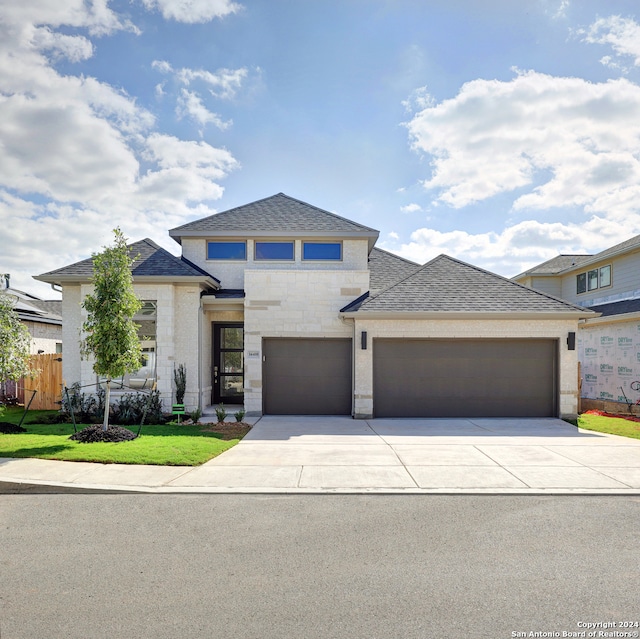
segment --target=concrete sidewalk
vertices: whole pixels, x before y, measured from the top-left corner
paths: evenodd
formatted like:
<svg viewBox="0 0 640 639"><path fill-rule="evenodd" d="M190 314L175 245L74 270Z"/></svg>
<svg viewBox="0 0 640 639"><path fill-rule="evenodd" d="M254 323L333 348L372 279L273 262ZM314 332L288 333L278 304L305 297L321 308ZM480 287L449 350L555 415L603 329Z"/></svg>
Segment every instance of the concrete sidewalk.
<svg viewBox="0 0 640 639"><path fill-rule="evenodd" d="M0 482L88 489L119 490L142 492L227 493L259 492L282 493L407 493L578 494L640 494L640 440L626 438L580 430L558 419L396 419L354 420L348 417L264 416L237 446L199 467L170 467L111 465L31 459L0 459Z"/></svg>

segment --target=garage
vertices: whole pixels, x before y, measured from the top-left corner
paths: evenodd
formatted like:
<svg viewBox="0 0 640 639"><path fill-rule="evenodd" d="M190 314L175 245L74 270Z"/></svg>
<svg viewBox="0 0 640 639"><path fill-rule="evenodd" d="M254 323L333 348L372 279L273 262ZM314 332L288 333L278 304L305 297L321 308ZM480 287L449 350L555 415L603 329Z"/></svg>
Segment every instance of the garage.
<svg viewBox="0 0 640 639"><path fill-rule="evenodd" d="M268 414L332 415L350 415L352 410L352 339L330 338L264 338L263 343L263 413Z"/></svg>
<svg viewBox="0 0 640 639"><path fill-rule="evenodd" d="M373 340L373 378L374 416L379 417L557 417L557 339L389 339L379 338Z"/></svg>

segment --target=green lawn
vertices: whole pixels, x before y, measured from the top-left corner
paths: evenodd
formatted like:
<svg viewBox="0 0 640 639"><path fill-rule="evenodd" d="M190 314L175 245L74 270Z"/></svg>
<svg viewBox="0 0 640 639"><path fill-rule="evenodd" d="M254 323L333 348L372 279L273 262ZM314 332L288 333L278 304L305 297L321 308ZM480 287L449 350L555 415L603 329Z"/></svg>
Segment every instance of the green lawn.
<svg viewBox="0 0 640 639"><path fill-rule="evenodd" d="M59 460L109 463L194 466L202 464L237 444L241 437L223 439L225 435L214 432L208 427L169 424L143 426L140 437L132 441L113 443L81 443L67 439L74 432L72 424L34 424L29 423L55 411L30 411L22 425L28 432L17 434L0 434L0 457L19 458L28 457ZM10 406L0 420L17 424L23 412ZM126 427L136 432L138 427ZM77 425L79 430L85 425Z"/></svg>
<svg viewBox="0 0 640 639"><path fill-rule="evenodd" d="M578 417L578 426L583 429L640 439L640 422L633 421L623 418L584 413Z"/></svg>

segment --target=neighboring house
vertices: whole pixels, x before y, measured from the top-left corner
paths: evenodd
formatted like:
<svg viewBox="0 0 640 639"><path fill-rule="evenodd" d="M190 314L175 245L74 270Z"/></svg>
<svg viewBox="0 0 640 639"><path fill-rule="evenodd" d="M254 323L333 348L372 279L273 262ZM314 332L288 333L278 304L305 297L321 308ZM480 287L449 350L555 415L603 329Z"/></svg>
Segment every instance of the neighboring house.
<svg viewBox="0 0 640 639"><path fill-rule="evenodd" d="M31 336L30 351L32 355L53 354L62 352L62 317L61 312L62 304L61 300L43 300L33 295L10 287L10 274L0 275L0 293L11 297L14 302L14 308L19 318L26 326ZM9 402L24 401L24 385L23 381L0 380L0 400Z"/></svg>
<svg viewBox="0 0 640 639"><path fill-rule="evenodd" d="M582 381L581 394L588 401L583 403L583 408L600 406L596 402L618 402L637 401L639 393L629 387L632 382L640 379L640 234L628 240L594 255L560 255L517 276L513 280L537 290L547 292L597 312L599 316L586 319L579 324L578 347Z"/></svg>
<svg viewBox="0 0 640 639"><path fill-rule="evenodd" d="M31 345L31 354L62 353L62 300L43 300L33 295L10 287L10 275L3 275L0 293L12 297L15 301L15 309L21 321L26 325L32 338Z"/></svg>
<svg viewBox="0 0 640 639"><path fill-rule="evenodd" d="M184 363L187 371L187 407L242 403L249 414L343 414L361 418L373 416L539 416L576 415L578 394L577 357L567 344L582 319L596 315L590 311L443 255L422 266L374 247L378 231L281 194L180 226L168 232L183 248L179 259L147 239L131 245L132 254L140 255L133 268L134 290L145 303L140 317L148 358L144 370L131 376L138 381L153 378L166 404L173 400L173 368ZM90 362L81 360L77 344L84 313L80 303L91 288L91 259L41 275L37 279L62 286L65 348L64 379L90 385L95 378Z"/></svg>

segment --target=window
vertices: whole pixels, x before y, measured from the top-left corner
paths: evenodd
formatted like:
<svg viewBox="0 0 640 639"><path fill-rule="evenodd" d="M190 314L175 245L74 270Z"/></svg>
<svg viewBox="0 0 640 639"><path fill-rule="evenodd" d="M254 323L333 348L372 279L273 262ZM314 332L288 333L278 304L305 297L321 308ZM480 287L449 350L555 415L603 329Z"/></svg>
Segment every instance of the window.
<svg viewBox="0 0 640 639"><path fill-rule="evenodd" d="M590 270L584 273L581 273L576 276L577 294L581 294L589 291L593 291L602 288L611 286L611 282L612 268L610 264L602 267Z"/></svg>
<svg viewBox="0 0 640 639"><path fill-rule="evenodd" d="M207 243L207 259L212 260L246 260L246 242L242 241L211 241Z"/></svg>
<svg viewBox="0 0 640 639"><path fill-rule="evenodd" d="M336 260L338 261L342 259L342 244L339 242L303 242L303 260Z"/></svg>
<svg viewBox="0 0 640 639"><path fill-rule="evenodd" d="M294 247L293 242L273 242L255 241L255 260L294 260Z"/></svg>
<svg viewBox="0 0 640 639"><path fill-rule="evenodd" d="M582 273L577 276L577 294L580 294L586 292L587 288L587 277L586 273Z"/></svg>

